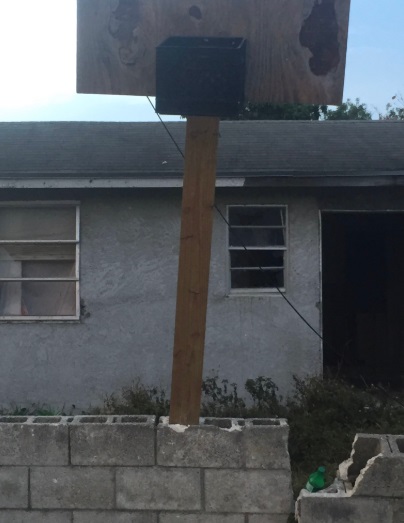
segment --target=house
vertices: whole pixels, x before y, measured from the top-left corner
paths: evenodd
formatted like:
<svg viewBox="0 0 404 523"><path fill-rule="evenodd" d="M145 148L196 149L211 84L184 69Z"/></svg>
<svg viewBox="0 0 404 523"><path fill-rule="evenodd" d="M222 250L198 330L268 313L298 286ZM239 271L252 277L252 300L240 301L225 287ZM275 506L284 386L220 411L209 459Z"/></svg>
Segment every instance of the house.
<svg viewBox="0 0 404 523"><path fill-rule="evenodd" d="M294 376L321 374L324 368L336 369L355 379L404 384L404 124L400 122L263 122L222 122L218 156L217 205L232 228L215 212L205 355L205 377L214 373L242 385L247 378L270 376L284 395L291 391ZM46 123L0 123L0 396L2 404L40 402L60 406L74 404L83 408L139 378L144 384L170 388L178 256L183 159L161 123ZM184 148L185 122L166 124L179 146Z"/></svg>

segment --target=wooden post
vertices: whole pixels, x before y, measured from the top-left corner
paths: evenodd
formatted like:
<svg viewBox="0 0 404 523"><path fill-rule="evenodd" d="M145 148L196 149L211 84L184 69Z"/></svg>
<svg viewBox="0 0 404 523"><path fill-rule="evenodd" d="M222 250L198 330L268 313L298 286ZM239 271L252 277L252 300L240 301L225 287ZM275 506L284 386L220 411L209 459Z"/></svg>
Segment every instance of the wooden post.
<svg viewBox="0 0 404 523"><path fill-rule="evenodd" d="M206 318L210 261L216 174L216 157L219 127L219 117L189 117L187 121L185 155L179 264L172 377L170 423L187 425L199 424Z"/></svg>

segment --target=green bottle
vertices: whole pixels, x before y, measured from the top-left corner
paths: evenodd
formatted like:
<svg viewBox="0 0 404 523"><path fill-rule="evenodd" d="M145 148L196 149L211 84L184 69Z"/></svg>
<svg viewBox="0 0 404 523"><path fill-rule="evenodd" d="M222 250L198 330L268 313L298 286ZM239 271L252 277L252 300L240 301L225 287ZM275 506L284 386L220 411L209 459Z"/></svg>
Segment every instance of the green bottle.
<svg viewBox="0 0 404 523"><path fill-rule="evenodd" d="M305 488L310 492L316 492L324 488L325 484L325 467L321 466L320 466L317 471L311 474Z"/></svg>

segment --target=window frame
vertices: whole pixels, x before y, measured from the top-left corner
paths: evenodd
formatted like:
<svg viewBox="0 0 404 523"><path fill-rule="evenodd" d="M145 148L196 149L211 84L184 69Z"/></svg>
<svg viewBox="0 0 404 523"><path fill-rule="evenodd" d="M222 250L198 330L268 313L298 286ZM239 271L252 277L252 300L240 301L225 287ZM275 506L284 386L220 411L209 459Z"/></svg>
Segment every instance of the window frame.
<svg viewBox="0 0 404 523"><path fill-rule="evenodd" d="M4 201L0 202L0 208L27 208L66 207L75 208L75 240L0 240L0 245L24 244L29 245L60 245L64 244L75 245L75 273L73 277L35 278L0 278L0 282L21 282L25 281L42 282L75 282L75 314L63 316L32 316L0 315L0 323L15 323L49 322L56 323L77 322L80 318L80 202L76 201L61 200L48 200L46 201Z"/></svg>
<svg viewBox="0 0 404 523"><path fill-rule="evenodd" d="M227 270L227 276L228 296L261 296L265 295L274 296L279 296L287 292L288 282L289 240L289 212L288 205L284 204L228 204L226 207L226 215L228 224L226 228ZM284 286L279 287L280 293L276 287L256 287L232 288L231 281L231 258L230 254L232 250L244 250L243 247L238 249L230 246L230 231L231 227L230 218L230 208L244 208L248 207L253 208L277 208L284 209L285 217L284 232L285 230L285 246L252 247L246 246L247 250L251 252L268 250L275 251L281 251L284 253L283 272L283 278ZM265 228L265 226L257 226L257 228ZM272 227L278 228L276 225ZM254 228L254 225L249 227Z"/></svg>

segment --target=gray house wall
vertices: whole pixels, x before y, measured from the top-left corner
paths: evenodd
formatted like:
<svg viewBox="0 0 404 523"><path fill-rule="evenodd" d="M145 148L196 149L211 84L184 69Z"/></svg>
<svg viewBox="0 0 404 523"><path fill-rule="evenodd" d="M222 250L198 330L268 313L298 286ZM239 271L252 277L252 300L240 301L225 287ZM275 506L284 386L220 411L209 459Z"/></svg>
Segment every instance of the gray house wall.
<svg viewBox="0 0 404 523"><path fill-rule="evenodd" d="M77 323L0 323L0 404L41 402L69 409L71 403L82 409L101 402L103 397L140 378L144 384L170 387L180 221L182 158L160 123L30 122L0 124L0 200L75 200L81 203L81 280L82 316ZM321 211L404 210L403 122L254 122L222 122L217 169L218 179L217 202L224 213L228 204L287 204L289 221L286 286L287 297L316 330L322 328L322 312L328 319L326 284L322 306L321 271ZM292 390L293 375L321 374L324 354L319 339L277 293L245 296L229 295L229 276L226 226L216 214L214 228L204 376L216 374L242 385L247 378L263 375L273 378L283 396ZM393 294L395 320L390 337L395 337L394 356L402 358L401 308L395 307L401 298L404 280ZM184 145L185 123L175 122L167 124L180 147ZM400 278L404 252L398 231L399 255L394 258L394 269ZM342 308L350 292L348 280L340 295ZM338 273L338 245L330 252ZM394 276L389 277L390 288L394 288ZM378 353L384 358L385 342Z"/></svg>
<svg viewBox="0 0 404 523"><path fill-rule="evenodd" d="M0 396L2 404L40 402L68 408L72 403L81 408L100 403L104 395L118 390L138 378L144 383L160 385L168 389L170 385L180 219L180 191L176 189L161 190L93 191L3 192L1 198L18 200L71 199L81 201L81 296L84 311L79 323L4 323L0 325ZM275 294L239 296L229 294L226 226L216 213L214 226L204 376L218 374L242 385L248 377L271 376L284 395L291 391L294 374L301 376L322 373L322 350L320 341L280 296ZM217 201L223 212L228 204L284 204L288 206L289 223L287 296L315 329L321 329L320 278L320 210L404 210L404 191L400 188L313 189L235 188L218 190Z"/></svg>
<svg viewBox="0 0 404 523"><path fill-rule="evenodd" d="M0 396L2 404L40 402L67 408L74 404L81 409L100 403L104 395L114 392L138 378L143 383L160 385L168 390L170 386L179 238L181 193L176 188L163 190L95 191L2 192L2 198L20 200L69 199L81 201L81 281L82 317L79 323L0 323ZM204 376L216 374L242 385L248 377L270 376L285 394L290 390L293 374L303 375L321 372L321 343L279 295L229 296L226 225L216 213L214 228ZM319 244L318 211L315 198L295 190L218 189L218 204L224 212L227 204L287 204L289 216L289 239L287 285L287 295L316 329L320 329L319 292Z"/></svg>

